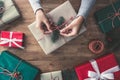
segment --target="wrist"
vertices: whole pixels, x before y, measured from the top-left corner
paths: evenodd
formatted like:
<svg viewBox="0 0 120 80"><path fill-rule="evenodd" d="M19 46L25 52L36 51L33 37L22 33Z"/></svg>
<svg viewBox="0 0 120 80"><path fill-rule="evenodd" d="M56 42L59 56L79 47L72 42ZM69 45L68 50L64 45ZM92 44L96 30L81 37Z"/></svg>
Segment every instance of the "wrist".
<svg viewBox="0 0 120 80"><path fill-rule="evenodd" d="M84 17L82 16L78 16L77 19L79 23L84 22Z"/></svg>
<svg viewBox="0 0 120 80"><path fill-rule="evenodd" d="M41 8L40 8L36 10L35 14L37 14L40 13L38 14L44 13L44 10Z"/></svg>

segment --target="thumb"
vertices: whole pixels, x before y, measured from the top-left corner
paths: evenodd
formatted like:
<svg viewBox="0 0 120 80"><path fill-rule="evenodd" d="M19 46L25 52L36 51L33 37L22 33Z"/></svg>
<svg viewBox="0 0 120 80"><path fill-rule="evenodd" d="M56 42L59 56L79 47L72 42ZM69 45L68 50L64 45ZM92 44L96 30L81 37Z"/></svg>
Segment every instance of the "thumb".
<svg viewBox="0 0 120 80"><path fill-rule="evenodd" d="M48 30L48 31L52 32L51 28L50 30L50 25L48 20L47 20L44 22Z"/></svg>
<svg viewBox="0 0 120 80"><path fill-rule="evenodd" d="M71 25L67 25L69 26L66 26L62 29L59 31L62 33L67 31L73 27Z"/></svg>

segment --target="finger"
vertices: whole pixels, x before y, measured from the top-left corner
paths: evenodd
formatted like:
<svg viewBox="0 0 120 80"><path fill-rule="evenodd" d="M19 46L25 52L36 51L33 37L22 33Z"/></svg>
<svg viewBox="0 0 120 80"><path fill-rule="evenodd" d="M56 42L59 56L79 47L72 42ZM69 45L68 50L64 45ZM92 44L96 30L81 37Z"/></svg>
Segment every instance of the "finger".
<svg viewBox="0 0 120 80"><path fill-rule="evenodd" d="M72 30L71 32L67 33L59 33L62 35L66 37L72 37L77 35L77 34L76 30Z"/></svg>
<svg viewBox="0 0 120 80"><path fill-rule="evenodd" d="M44 31L42 27L42 23L38 23L36 24L36 28L38 28L43 34L44 32Z"/></svg>
<svg viewBox="0 0 120 80"><path fill-rule="evenodd" d="M77 34L76 30L73 30L66 36L70 37L77 36Z"/></svg>
<svg viewBox="0 0 120 80"><path fill-rule="evenodd" d="M62 33L64 33L69 30L69 27L67 26L59 31Z"/></svg>
<svg viewBox="0 0 120 80"><path fill-rule="evenodd" d="M50 25L48 20L44 21L44 22L49 32L52 32L51 28L50 30Z"/></svg>

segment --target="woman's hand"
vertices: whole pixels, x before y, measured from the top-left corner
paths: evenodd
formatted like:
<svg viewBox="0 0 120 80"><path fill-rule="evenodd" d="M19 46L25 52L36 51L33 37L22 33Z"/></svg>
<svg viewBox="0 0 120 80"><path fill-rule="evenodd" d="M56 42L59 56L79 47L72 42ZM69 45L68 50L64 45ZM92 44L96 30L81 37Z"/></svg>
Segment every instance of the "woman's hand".
<svg viewBox="0 0 120 80"><path fill-rule="evenodd" d="M60 31L60 34L67 37L74 36L76 36L79 32L84 20L85 19L81 16L80 16L76 18L71 22L71 23Z"/></svg>
<svg viewBox="0 0 120 80"><path fill-rule="evenodd" d="M50 29L50 25L49 21L46 16L44 12L42 11L44 10L39 9L36 13L36 27L39 28L42 33L45 34L51 33L53 31ZM47 30L46 30L42 27L46 27ZM43 26L44 23L45 26Z"/></svg>

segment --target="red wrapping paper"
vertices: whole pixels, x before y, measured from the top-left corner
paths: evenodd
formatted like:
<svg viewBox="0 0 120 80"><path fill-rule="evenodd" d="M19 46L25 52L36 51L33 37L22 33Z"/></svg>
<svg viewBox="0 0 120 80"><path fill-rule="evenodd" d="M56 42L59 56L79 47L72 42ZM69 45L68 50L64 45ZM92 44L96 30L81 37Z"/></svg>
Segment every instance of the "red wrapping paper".
<svg viewBox="0 0 120 80"><path fill-rule="evenodd" d="M9 42L4 44L0 44L1 46L12 47L18 48L20 46L22 47L23 45L23 33L19 32L12 32L12 39L22 40L20 41L15 41L19 46L15 45L12 41L11 44L11 46L9 46ZM1 42L5 40L1 40L1 38L11 39L10 38L10 32L8 31L1 31L0 41Z"/></svg>
<svg viewBox="0 0 120 80"><path fill-rule="evenodd" d="M97 62L100 73L104 72L105 70L109 69L118 65L118 63L116 61L114 54L109 54L109 55L102 57L98 59L96 59L96 63ZM79 80L83 80L87 78L89 78L88 75L88 71L94 71L95 73L95 71L92 66L90 62L87 63L76 67L75 70L77 74ZM115 79L113 80L120 80L120 71L116 71L118 72L114 72L114 77Z"/></svg>

